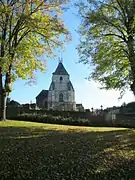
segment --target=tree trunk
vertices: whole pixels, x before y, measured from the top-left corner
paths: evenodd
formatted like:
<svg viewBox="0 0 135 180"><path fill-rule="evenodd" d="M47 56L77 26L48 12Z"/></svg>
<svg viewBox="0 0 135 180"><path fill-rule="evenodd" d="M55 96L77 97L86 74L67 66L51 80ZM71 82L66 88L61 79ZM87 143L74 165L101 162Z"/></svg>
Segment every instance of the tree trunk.
<svg viewBox="0 0 135 180"><path fill-rule="evenodd" d="M2 118L2 111L3 107L2 109L3 105L3 94L2 96L3 92L3 87L2 78L1 67L0 70L0 121Z"/></svg>
<svg viewBox="0 0 135 180"><path fill-rule="evenodd" d="M134 97L135 95L135 79L134 81L131 85L131 88L130 86L132 93L133 91Z"/></svg>
<svg viewBox="0 0 135 180"><path fill-rule="evenodd" d="M129 54L129 60L131 67L132 82L132 83L130 87L132 92L133 92L133 93L135 97L135 59L134 44L134 40L133 36L129 35L128 40L128 44L127 42Z"/></svg>
<svg viewBox="0 0 135 180"><path fill-rule="evenodd" d="M7 98L6 93L2 92L4 93L1 93L1 120L5 121L6 119L6 104Z"/></svg>
<svg viewBox="0 0 135 180"><path fill-rule="evenodd" d="M9 72L6 73L6 78L5 79L4 90L3 88L2 79L2 75L1 73L0 83L1 81L0 90L1 88L0 93L1 97L0 101L1 105L0 108L1 106L1 120L4 120L5 122L6 118L6 110L7 100L7 96L11 90L10 86L11 80L10 74L11 68L10 70L11 66L10 64L9 68Z"/></svg>

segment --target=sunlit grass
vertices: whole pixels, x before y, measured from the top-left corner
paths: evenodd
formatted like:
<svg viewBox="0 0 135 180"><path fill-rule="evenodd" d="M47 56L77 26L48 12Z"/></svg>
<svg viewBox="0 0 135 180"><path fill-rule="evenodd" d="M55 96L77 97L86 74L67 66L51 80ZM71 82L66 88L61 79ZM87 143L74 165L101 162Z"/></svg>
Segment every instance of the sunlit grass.
<svg viewBox="0 0 135 180"><path fill-rule="evenodd" d="M0 179L4 180L13 179L22 179L61 180L91 180L95 179L100 180L107 179L122 180L135 179L135 130L123 128L93 127L84 127L70 126L46 124L28 122L18 121L7 121L5 122L0 122Z"/></svg>
<svg viewBox="0 0 135 180"><path fill-rule="evenodd" d="M37 123L29 122L19 121L15 121L11 120L13 121L7 120L9 121L4 121L0 122L0 127L13 127L11 126L18 127L26 127L31 129L34 128L48 129L51 130L68 131L73 131L71 130L75 131L90 132L90 131L99 132L111 131L120 130L124 130L127 128L122 128L106 127L86 127L80 126L82 127L76 126L61 125L49 124Z"/></svg>

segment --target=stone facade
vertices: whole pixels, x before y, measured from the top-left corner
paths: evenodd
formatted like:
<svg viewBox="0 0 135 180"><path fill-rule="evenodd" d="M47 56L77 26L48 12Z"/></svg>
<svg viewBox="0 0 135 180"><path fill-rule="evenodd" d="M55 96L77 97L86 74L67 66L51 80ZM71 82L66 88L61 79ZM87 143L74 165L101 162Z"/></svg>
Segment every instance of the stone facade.
<svg viewBox="0 0 135 180"><path fill-rule="evenodd" d="M76 104L76 111L82 112L86 111L85 110L82 104Z"/></svg>
<svg viewBox="0 0 135 180"><path fill-rule="evenodd" d="M42 107L41 106L47 109L59 110L70 111L75 111L76 109L75 96L75 92L72 84L70 80L70 76L69 75L64 67L62 62L59 62L58 66L55 71L52 75L52 81L51 83L48 92L47 90L43 90L36 98L36 102L38 107ZM43 91L46 92L47 95L44 95ZM45 105L46 103L47 101L47 105Z"/></svg>

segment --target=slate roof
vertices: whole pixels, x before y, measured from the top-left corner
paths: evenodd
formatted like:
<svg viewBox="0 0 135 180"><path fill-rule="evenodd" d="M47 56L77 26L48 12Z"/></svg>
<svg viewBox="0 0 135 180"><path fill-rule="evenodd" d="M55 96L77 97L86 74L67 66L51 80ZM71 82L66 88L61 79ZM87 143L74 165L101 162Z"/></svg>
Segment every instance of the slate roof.
<svg viewBox="0 0 135 180"><path fill-rule="evenodd" d="M76 104L77 107L81 107L79 106L83 107L83 105L81 104Z"/></svg>
<svg viewBox="0 0 135 180"><path fill-rule="evenodd" d="M69 75L62 63L63 62L59 62L59 63L54 73L52 74L55 75Z"/></svg>
<svg viewBox="0 0 135 180"><path fill-rule="evenodd" d="M44 99L48 97L48 90L42 90L36 98L37 99Z"/></svg>
<svg viewBox="0 0 135 180"><path fill-rule="evenodd" d="M70 80L68 83L68 87L69 87L74 91L73 85L72 84Z"/></svg>
<svg viewBox="0 0 135 180"><path fill-rule="evenodd" d="M55 86L54 82L52 81L50 85L49 90L54 90Z"/></svg>
<svg viewBox="0 0 135 180"><path fill-rule="evenodd" d="M13 106L20 106L20 103L16 101L12 100L8 103L8 105Z"/></svg>

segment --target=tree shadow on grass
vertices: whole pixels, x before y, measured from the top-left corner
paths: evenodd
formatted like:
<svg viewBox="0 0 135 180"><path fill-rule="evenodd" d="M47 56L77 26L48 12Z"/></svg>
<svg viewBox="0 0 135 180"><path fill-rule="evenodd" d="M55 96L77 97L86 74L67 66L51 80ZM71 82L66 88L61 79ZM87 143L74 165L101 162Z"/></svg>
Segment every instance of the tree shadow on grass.
<svg viewBox="0 0 135 180"><path fill-rule="evenodd" d="M0 127L0 180L15 179L23 179L30 180L28 179L55 180L94 180L112 179L117 180L124 179L126 180L131 179L135 179L135 175L134 171L135 167L135 134L131 131L126 130L122 130L102 132L86 132L70 130L70 131L47 130L40 128L14 127Z"/></svg>

